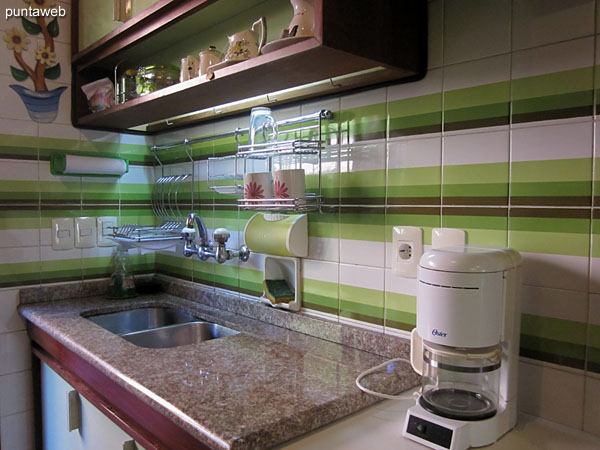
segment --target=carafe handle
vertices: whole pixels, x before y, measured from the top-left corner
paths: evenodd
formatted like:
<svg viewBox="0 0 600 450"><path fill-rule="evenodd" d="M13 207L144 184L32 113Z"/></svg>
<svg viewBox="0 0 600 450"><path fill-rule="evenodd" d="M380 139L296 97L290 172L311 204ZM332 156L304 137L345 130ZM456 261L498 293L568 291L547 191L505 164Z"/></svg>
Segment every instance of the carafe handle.
<svg viewBox="0 0 600 450"><path fill-rule="evenodd" d="M258 20L253 23L251 29L253 31L255 31L255 26L259 24L260 24L261 28L261 33L259 43L258 51L258 55L262 54L261 53L262 48L266 42L267 32L266 18L262 15Z"/></svg>
<svg viewBox="0 0 600 450"><path fill-rule="evenodd" d="M411 333L410 359L412 367L419 375L423 375L423 340L417 332L417 328L414 328Z"/></svg>

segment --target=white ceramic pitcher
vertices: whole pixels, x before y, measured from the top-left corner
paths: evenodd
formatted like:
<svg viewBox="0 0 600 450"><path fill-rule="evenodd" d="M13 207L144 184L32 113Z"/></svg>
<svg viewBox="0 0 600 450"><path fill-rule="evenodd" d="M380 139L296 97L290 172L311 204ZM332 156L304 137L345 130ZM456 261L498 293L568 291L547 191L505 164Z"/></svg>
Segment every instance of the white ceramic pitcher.
<svg viewBox="0 0 600 450"><path fill-rule="evenodd" d="M288 27L288 37L313 36L314 34L314 23L315 19L314 14L314 8L310 2L306 0L290 0L291 3L294 10L294 15Z"/></svg>
<svg viewBox="0 0 600 450"><path fill-rule="evenodd" d="M266 40L267 30L265 17L261 17L253 23L251 29L244 30L236 33L228 37L229 47L225 57L225 61L243 61L258 56ZM259 33L254 29L260 24L261 30L259 40Z"/></svg>

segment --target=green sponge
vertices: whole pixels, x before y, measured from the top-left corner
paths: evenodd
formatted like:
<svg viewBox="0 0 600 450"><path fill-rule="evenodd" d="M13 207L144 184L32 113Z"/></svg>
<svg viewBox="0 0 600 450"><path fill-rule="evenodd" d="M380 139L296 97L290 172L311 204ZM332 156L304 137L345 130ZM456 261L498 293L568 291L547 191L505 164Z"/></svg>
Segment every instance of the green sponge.
<svg viewBox="0 0 600 450"><path fill-rule="evenodd" d="M295 295L294 291L290 287L287 281L282 279L283 280L264 280L263 283L264 295L274 304L286 302L285 303L291 302L295 300Z"/></svg>

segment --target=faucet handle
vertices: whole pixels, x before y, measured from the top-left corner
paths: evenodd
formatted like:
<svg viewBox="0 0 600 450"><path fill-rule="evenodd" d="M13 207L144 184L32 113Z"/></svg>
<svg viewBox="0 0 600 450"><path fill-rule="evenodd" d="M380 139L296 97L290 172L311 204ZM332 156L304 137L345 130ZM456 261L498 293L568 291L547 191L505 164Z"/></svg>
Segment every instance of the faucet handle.
<svg viewBox="0 0 600 450"><path fill-rule="evenodd" d="M220 244L225 244L230 237L230 233L229 232L226 228L216 228L213 235L215 241L219 243Z"/></svg>

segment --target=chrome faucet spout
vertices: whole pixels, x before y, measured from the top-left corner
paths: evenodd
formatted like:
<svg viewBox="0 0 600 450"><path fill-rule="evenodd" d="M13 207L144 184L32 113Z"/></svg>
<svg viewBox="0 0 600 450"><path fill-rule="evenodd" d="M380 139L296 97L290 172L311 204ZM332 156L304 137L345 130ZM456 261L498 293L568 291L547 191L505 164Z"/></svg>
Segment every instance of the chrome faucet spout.
<svg viewBox="0 0 600 450"><path fill-rule="evenodd" d="M199 215L195 213L190 213L187 218L185 226L187 228L194 228L195 223L198 230L200 241L201 246L210 246L210 241L208 237L208 233L204 223Z"/></svg>

